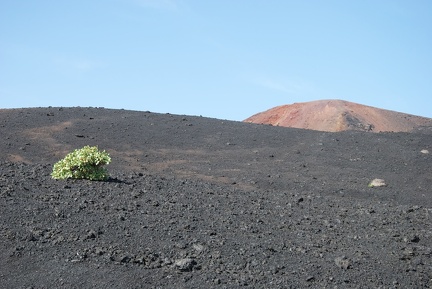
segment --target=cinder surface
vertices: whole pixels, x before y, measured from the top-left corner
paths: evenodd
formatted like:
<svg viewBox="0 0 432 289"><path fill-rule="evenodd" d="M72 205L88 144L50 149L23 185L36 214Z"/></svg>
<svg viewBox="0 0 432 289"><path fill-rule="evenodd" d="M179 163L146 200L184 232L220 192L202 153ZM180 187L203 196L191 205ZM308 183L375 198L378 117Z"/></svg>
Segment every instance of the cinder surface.
<svg viewBox="0 0 432 289"><path fill-rule="evenodd" d="M227 121L197 117L95 108L40 108L0 110L0 209L0 283L2 288L318 288L428 288L432 286L432 173L431 156L420 151L431 150L432 134L426 129L419 133L371 133L352 131L333 133ZM106 167L112 176L109 182L94 182L83 180L53 180L50 176L53 164L74 149L86 145L97 145L111 154L112 163ZM367 183L376 178L385 179L387 187L369 188Z"/></svg>

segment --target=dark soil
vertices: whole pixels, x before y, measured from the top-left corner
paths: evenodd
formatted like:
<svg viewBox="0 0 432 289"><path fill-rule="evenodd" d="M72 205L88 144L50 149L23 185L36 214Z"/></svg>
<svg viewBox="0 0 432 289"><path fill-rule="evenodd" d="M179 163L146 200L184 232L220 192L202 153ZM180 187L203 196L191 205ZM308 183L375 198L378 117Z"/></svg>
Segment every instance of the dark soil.
<svg viewBox="0 0 432 289"><path fill-rule="evenodd" d="M432 152L432 134L429 127L415 133L380 133L352 132L330 133L259 125L198 117L96 108L39 108L0 110L0 209L0 288L306 288L432 288L432 154L421 153L425 149ZM111 177L106 183L83 180L53 180L50 175L53 164L73 150L85 145L96 145L110 153L113 162L107 167ZM368 183L375 178L385 179L387 187L369 188Z"/></svg>

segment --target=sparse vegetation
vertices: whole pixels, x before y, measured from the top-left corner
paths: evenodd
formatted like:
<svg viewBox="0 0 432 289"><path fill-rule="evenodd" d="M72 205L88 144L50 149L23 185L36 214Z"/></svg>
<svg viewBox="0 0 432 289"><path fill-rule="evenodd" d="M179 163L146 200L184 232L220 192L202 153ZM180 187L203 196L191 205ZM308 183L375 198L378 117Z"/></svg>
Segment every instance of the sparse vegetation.
<svg viewBox="0 0 432 289"><path fill-rule="evenodd" d="M53 171L51 175L54 179L66 179L70 178L77 179L86 179L100 181L107 180L109 176L107 170L103 166L110 163L111 159L108 153L104 151L99 151L97 146L86 146L80 149L77 149L70 153L63 159L53 165Z"/></svg>

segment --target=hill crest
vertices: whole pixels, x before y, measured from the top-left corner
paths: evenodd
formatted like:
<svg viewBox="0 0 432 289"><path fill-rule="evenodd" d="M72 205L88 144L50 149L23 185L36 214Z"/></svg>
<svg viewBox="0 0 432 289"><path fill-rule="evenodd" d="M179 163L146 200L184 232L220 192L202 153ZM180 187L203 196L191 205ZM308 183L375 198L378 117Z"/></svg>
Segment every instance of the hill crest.
<svg viewBox="0 0 432 289"><path fill-rule="evenodd" d="M410 132L424 127L432 126L432 119L378 108L341 100L317 100L319 101L304 102L278 106L256 114L244 120L245 122L278 126L334 132L350 130L376 132Z"/></svg>

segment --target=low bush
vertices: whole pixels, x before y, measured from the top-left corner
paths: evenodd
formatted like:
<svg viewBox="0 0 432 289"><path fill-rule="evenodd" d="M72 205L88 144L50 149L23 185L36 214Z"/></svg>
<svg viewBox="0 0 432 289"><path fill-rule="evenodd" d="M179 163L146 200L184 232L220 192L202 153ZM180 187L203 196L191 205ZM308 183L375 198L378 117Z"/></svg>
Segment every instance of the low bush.
<svg viewBox="0 0 432 289"><path fill-rule="evenodd" d="M111 161L109 154L104 151L99 151L96 146L90 147L91 146L86 146L80 149L77 149L72 152L67 154L65 158L54 164L51 176L55 179L65 179L69 178L78 179L85 179L101 181L109 179L108 172L103 166L110 163Z"/></svg>

